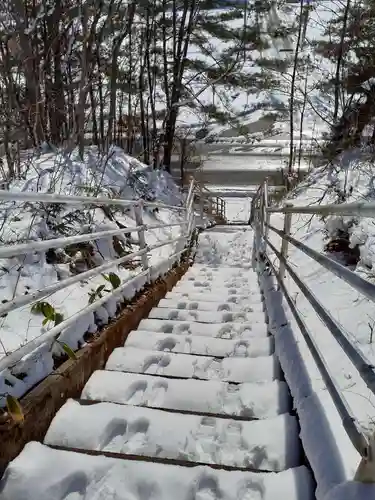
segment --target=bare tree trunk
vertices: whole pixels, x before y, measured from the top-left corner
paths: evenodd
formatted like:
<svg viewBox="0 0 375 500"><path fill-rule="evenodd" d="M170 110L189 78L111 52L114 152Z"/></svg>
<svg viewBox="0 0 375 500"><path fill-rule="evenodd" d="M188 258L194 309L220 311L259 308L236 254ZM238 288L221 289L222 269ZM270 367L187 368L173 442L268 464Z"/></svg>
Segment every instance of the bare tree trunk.
<svg viewBox="0 0 375 500"><path fill-rule="evenodd" d="M294 102L295 84L297 73L299 51L301 43L302 27L303 16L304 6L304 0L300 0L299 28L294 58L294 63L291 84L290 102L289 106L290 122L290 147L289 154L288 171L288 175L292 174L293 162L293 158L294 144L293 140L294 130ZM287 188L289 187L287 181Z"/></svg>
<svg viewBox="0 0 375 500"><path fill-rule="evenodd" d="M178 114L178 104L180 99L182 88L182 81L184 73L187 53L194 24L194 21L199 9L199 4L197 5L196 0L184 0L183 10L178 31L177 46L175 53L173 72L173 80L170 104L165 125L164 144L164 156L163 161L165 169L170 172L171 161L176 122ZM173 37L176 38L176 34L177 26L174 26L174 30ZM174 18L174 23L177 21Z"/></svg>
<svg viewBox="0 0 375 500"><path fill-rule="evenodd" d="M341 68L343 56L343 49L348 20L349 13L350 7L350 1L352 0L347 0L345 9L344 13L343 24L340 41L339 50L336 66L335 81L334 103L333 124L336 124L339 109L340 91L340 78Z"/></svg>
<svg viewBox="0 0 375 500"><path fill-rule="evenodd" d="M116 115L116 105L118 77L118 63L120 52L122 42L130 31L132 27L136 4L134 1L128 7L126 24L122 32L115 38L112 49L112 54L110 88L110 106L108 123L107 142L107 148L112 143L113 139L114 126Z"/></svg>

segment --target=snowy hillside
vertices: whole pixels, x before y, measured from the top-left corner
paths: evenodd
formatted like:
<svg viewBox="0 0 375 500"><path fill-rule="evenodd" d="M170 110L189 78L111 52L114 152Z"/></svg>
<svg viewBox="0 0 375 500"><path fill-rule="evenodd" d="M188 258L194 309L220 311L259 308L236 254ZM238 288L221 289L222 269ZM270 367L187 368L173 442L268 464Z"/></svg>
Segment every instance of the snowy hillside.
<svg viewBox="0 0 375 500"><path fill-rule="evenodd" d="M148 226L159 226L163 224L176 224L172 227L151 229L146 232L146 242L150 247L164 240L177 238L181 233L183 196L169 175L162 171L157 171L124 154L120 148L113 148L106 157L98 156L94 147L86 150L84 161L80 161L76 152L69 156L57 151L47 151L29 160L23 169L25 178L11 183L10 190L21 193L34 192L73 195L114 197L127 200L142 199L167 204L172 209L145 208L143 222ZM137 232L125 233L121 235L104 237L83 243L70 245L45 251L31 250L26 254L2 259L0 279L0 307L5 307L15 299L28 298L29 294L46 288L52 292L44 299L60 317L59 321L67 319L107 292L102 290L107 283L102 274L75 283L55 292L60 282L124 256L139 249ZM0 203L0 217L2 221L0 232L0 242L5 245L68 237L81 234L115 230L136 226L133 208L112 207L104 206L94 208L72 205L5 201ZM30 304L2 314L0 320L0 358L51 329L54 325L53 321L44 322L44 315L36 312ZM71 327L64 330L59 339L75 350L85 342L85 333L94 333L116 314L116 300L111 299L96 310L83 316ZM13 394L19 396L31 385L51 371L42 348L15 368L14 374L28 373L28 367L39 358L39 373L22 380L14 378ZM109 267L105 272L117 274L120 283L140 272L140 257L118 266ZM149 255L150 265L155 265L170 257L176 247L176 241L161 248L151 251ZM132 283L124 293L129 300L144 283L143 278ZM7 371L0 375L0 394L5 393L4 380L11 374ZM54 349L58 354L59 346L55 345Z"/></svg>

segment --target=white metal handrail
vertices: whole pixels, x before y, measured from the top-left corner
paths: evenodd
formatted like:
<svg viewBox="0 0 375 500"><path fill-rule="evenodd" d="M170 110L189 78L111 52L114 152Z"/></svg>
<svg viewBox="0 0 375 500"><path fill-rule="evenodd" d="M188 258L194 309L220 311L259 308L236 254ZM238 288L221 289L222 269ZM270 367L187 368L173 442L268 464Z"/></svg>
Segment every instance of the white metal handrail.
<svg viewBox="0 0 375 500"><path fill-rule="evenodd" d="M133 232L138 232L138 240L139 250L122 257L103 264L39 290L30 290L28 295L16 296L13 300L0 304L0 316L27 305L32 304L56 292L82 281L99 275L106 271L129 261L137 257L141 257L141 271L123 282L120 286L80 310L43 334L27 343L18 349L0 359L0 372L11 368L26 356L43 344L49 345L55 341L63 331L72 326L83 316L98 309L102 305L121 294L133 282L143 277L148 281L157 267L150 267L148 255L152 251L167 245L173 245L177 244L180 248L175 249L165 262L174 262L185 252L191 244L191 238L196 225L195 198L201 200L204 196L195 181L192 177L184 206L174 206L141 200L128 200L98 197L73 196L37 193L29 193L5 191L0 191L0 199L6 202L15 201L54 204L93 206L103 205L124 207L133 209L136 226L112 230L81 234L74 236L44 240L4 246L0 249L0 259L8 258L35 252L42 252L54 248L62 248L72 244L83 242L93 241ZM179 223L146 225L143 221L143 212L145 207L153 207L177 210L184 214L184 219ZM152 229L180 227L181 231L178 237L167 239L151 246L146 245L146 233ZM162 261L159 266L164 266Z"/></svg>
<svg viewBox="0 0 375 500"><path fill-rule="evenodd" d="M34 203L38 202L53 204L82 205L103 206L111 206L132 207L142 202L145 207L158 208L164 208L174 210L186 210L186 206L169 205L145 200L127 200L118 198L79 196L54 194L35 192L17 192L4 190L0 190L0 200L13 202L17 201Z"/></svg>
<svg viewBox="0 0 375 500"><path fill-rule="evenodd" d="M102 231L90 233L86 233L70 237L54 238L40 241L29 241L28 243L11 245L6 245L0 248L0 258L10 258L21 255L25 255L34 252L41 252L46 250L59 248L92 240L94 241L119 235L128 234L126 233L145 231L163 228L179 227L181 224L186 225L187 221L171 224L145 225L123 228L119 229Z"/></svg>
<svg viewBox="0 0 375 500"><path fill-rule="evenodd" d="M374 439L365 432L355 417L344 396L336 384L330 372L324 359L324 355L319 349L289 294L284 282L285 271L287 272L336 340L344 352L353 364L371 392L375 395L375 367L356 346L341 327L289 264L287 257L288 249L288 244L291 244L347 283L360 293L375 303L375 286L340 264L325 255L310 248L290 235L292 218L293 214L345 215L375 217L375 203L369 202L301 206L295 206L288 204L283 207L270 207L268 203L268 185L266 181L258 189L252 201L250 223L255 231L254 237L253 264L260 273L265 273L267 268L274 274L278 283L279 290L285 298L306 342L325 383L340 416L345 430L354 446L361 455L362 460L355 477L357 481L375 482L375 458ZM284 214L284 227L281 231L270 224L270 215L275 213ZM269 230L281 237L281 249L279 250L270 241L268 235ZM279 264L278 270L267 253L267 248L271 249Z"/></svg>

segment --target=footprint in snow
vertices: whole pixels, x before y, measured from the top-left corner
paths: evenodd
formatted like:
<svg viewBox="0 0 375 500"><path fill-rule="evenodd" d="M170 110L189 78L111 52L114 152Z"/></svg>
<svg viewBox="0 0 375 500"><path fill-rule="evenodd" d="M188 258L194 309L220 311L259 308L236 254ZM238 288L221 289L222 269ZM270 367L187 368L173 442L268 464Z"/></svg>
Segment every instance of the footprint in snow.
<svg viewBox="0 0 375 500"><path fill-rule="evenodd" d="M259 482L248 480L239 488L236 498L238 500L262 500L265 495L265 489L263 485Z"/></svg>
<svg viewBox="0 0 375 500"><path fill-rule="evenodd" d="M195 489L193 492L192 499L195 500L220 500L223 496L222 492L220 489L217 478L213 476L202 476L199 480Z"/></svg>
<svg viewBox="0 0 375 500"><path fill-rule="evenodd" d="M236 343L236 344L233 351L233 356L236 357L247 357L248 343L247 341L240 341Z"/></svg>
<svg viewBox="0 0 375 500"><path fill-rule="evenodd" d="M219 450L220 450L220 463L224 465L230 465L239 466L243 465L244 459L244 451L246 448L242 435L242 423L237 421L229 421L228 425L223 430L220 436Z"/></svg>
<svg viewBox="0 0 375 500"><path fill-rule="evenodd" d="M125 441L121 451L124 453L132 453L141 451L147 442L147 433L149 428L150 422L145 418L140 418L130 423L129 423L127 432L125 436Z"/></svg>
<svg viewBox="0 0 375 500"><path fill-rule="evenodd" d="M192 433L193 443L195 450L194 454L197 461L205 463L216 463L216 457L218 450L218 445L217 441L218 437L218 433L216 428L217 420L213 417L203 417L196 431Z"/></svg>
<svg viewBox="0 0 375 500"><path fill-rule="evenodd" d="M126 392L125 399L126 403L130 405L141 405L143 400L144 394L147 388L147 381L134 381L129 387Z"/></svg>
<svg viewBox="0 0 375 500"><path fill-rule="evenodd" d="M154 383L152 387L150 396L148 398L148 405L151 406L159 407L163 404L165 397L165 393L166 393L168 389L168 385L167 381L162 380Z"/></svg>

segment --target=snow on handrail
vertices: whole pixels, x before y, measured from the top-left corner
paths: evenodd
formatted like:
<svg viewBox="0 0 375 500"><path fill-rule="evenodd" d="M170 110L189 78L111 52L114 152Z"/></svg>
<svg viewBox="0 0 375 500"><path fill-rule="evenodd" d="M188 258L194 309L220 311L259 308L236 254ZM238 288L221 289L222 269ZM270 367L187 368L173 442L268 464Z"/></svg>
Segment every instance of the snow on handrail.
<svg viewBox="0 0 375 500"><path fill-rule="evenodd" d="M371 217L375 217L375 202L355 202L353 203L332 204L322 205L296 206L285 206L281 208L276 208L268 207L266 211L270 213L299 214L308 214L331 215L341 215Z"/></svg>
<svg viewBox="0 0 375 500"><path fill-rule="evenodd" d="M315 206L297 206L287 205L282 208L269 208L268 203L268 185L265 181L259 188L253 200L250 220L255 230L254 243L254 265L257 261L261 269L265 269L262 263L267 263L277 279L280 290L287 302L319 370L342 421L343 426L349 438L364 460L374 460L371 442L365 432L358 423L344 397L328 370L323 356L306 326L292 300L284 283L284 275L286 270L295 283L353 364L371 392L375 395L375 367L355 345L346 333L289 264L287 257L287 245L290 243L346 282L355 289L375 302L375 286L326 256L312 249L290 236L291 217L293 213L319 214L326 215L330 214L375 216L375 203L355 203L335 205ZM269 216L273 213L285 213L283 232L270 224ZM268 237L267 232L269 228L282 238L281 251L277 250ZM273 251L279 262L278 272L267 255L267 246Z"/></svg>
<svg viewBox="0 0 375 500"><path fill-rule="evenodd" d="M68 237L57 238L39 241L29 241L28 243L11 245L7 245L0 248L0 259L14 257L20 255L24 255L31 252L36 252L63 247L73 244L85 242L92 240L98 240L132 232L136 232L162 228L175 227L187 224L187 220L183 222L171 224L148 225L129 227L113 230L102 231L90 233L86 233L79 235Z"/></svg>
<svg viewBox="0 0 375 500"><path fill-rule="evenodd" d="M117 288L107 295L86 306L73 315L52 328L45 333L33 339L23 346L0 359L0 372L13 366L25 356L29 354L40 346L49 342L53 343L62 331L73 325L83 316L98 309L102 305L121 293L134 282L140 278L148 275L149 271L146 270L132 277Z"/></svg>
<svg viewBox="0 0 375 500"><path fill-rule="evenodd" d="M72 285L103 273L108 270L115 267L130 261L135 258L151 252L164 246L176 243L184 237L180 236L170 240L166 240L159 243L131 253L118 259L112 260L102 265L78 274L49 286L40 290L30 291L28 295L22 295L18 296L6 303L0 304L0 317L12 311L21 307L38 301L48 296Z"/></svg>
<svg viewBox="0 0 375 500"><path fill-rule="evenodd" d="M352 411L332 376L321 352L316 342L308 329L287 289L283 280L281 280L270 258L266 255L266 259L268 264L272 270L296 321L318 368L334 402L342 421L343 425L353 444L357 450L362 456L366 455L368 447L368 441L364 431Z"/></svg>
<svg viewBox="0 0 375 500"><path fill-rule="evenodd" d="M370 301L375 302L375 285L364 279L360 276L338 262L330 258L323 254L316 251L282 231L267 223L266 226L281 237L289 242L304 253L341 279L346 282L359 292L366 296Z"/></svg>
<svg viewBox="0 0 375 500"><path fill-rule="evenodd" d="M356 347L340 326L326 309L320 302L313 293L298 276L290 265L287 260L274 246L267 238L265 241L285 267L291 277L300 289L318 315L322 320L356 368L369 389L375 394L375 367L357 347Z"/></svg>
<svg viewBox="0 0 375 500"><path fill-rule="evenodd" d="M185 211L187 207L171 205L143 200L128 200L116 198L101 197L78 196L57 194L26 192L19 192L3 190L0 190L0 200L7 201L41 202L45 203L56 204L81 205L98 205L117 206L128 207L141 205L153 208L162 208Z"/></svg>
<svg viewBox="0 0 375 500"><path fill-rule="evenodd" d="M42 345L55 342L62 331L72 326L79 321L80 318L89 313L94 312L101 306L122 293L126 289L142 277L148 277L152 274L153 270L157 265L141 272L134 276L129 277L125 282L108 294L81 309L76 313L52 328L45 333L35 338L16 350L0 359L0 372L13 367L16 363ZM187 250L185 248L169 256L165 261L176 258ZM182 237L185 238L186 234Z"/></svg>

